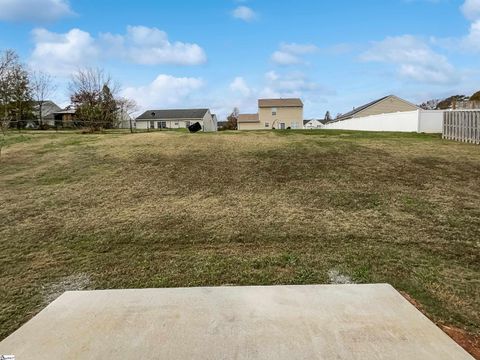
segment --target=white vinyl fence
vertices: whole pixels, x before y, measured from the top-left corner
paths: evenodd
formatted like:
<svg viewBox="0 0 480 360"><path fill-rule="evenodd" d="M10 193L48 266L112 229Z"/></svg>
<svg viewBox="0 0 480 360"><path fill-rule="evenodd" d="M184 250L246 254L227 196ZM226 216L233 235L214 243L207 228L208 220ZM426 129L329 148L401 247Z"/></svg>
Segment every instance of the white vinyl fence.
<svg viewBox="0 0 480 360"><path fill-rule="evenodd" d="M325 125L324 129L358 130L361 131L380 131L432 133L442 133L443 117L444 111L430 110L417 110L413 111L390 113L355 118L333 122Z"/></svg>
<svg viewBox="0 0 480 360"><path fill-rule="evenodd" d="M449 111L444 114L443 130L442 135L444 139L480 144L480 110L478 111Z"/></svg>

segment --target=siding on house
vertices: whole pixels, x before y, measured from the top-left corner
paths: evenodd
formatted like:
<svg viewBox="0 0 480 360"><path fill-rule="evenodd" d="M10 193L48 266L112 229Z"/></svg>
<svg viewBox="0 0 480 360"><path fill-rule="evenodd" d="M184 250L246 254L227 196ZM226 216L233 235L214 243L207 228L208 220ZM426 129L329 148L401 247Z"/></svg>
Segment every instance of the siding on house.
<svg viewBox="0 0 480 360"><path fill-rule="evenodd" d="M324 127L324 124L318 120L316 119L310 119L312 120L305 121L304 125L304 129L320 129Z"/></svg>
<svg viewBox="0 0 480 360"><path fill-rule="evenodd" d="M260 122L258 113L254 114L240 114L238 115L237 124L237 129L240 130L261 130L265 129L264 125Z"/></svg>
<svg viewBox="0 0 480 360"><path fill-rule="evenodd" d="M42 121L43 125L55 126L55 113L63 110L53 102L49 100L44 100L42 107ZM29 121L32 125L37 123L40 110L40 106L38 101L33 104L33 113L35 116L35 118Z"/></svg>
<svg viewBox="0 0 480 360"><path fill-rule="evenodd" d="M268 130L273 128L280 129L282 128L303 129L303 104L301 100L297 98L293 98L289 99L258 99L258 114L240 114L237 122L238 130Z"/></svg>
<svg viewBox="0 0 480 360"><path fill-rule="evenodd" d="M217 124L216 117L213 117L209 109L173 109L171 110L149 110L145 112L136 119L136 129L160 129L164 128L169 129L173 129L186 128L190 125L196 122L199 122L203 131L217 131Z"/></svg>
<svg viewBox="0 0 480 360"><path fill-rule="evenodd" d="M281 124L284 124L285 129L289 127L293 129L303 129L303 106L293 107L282 107L278 106L276 109L276 113L277 114L273 115L272 110L274 108L264 108L266 107L259 108L259 118L260 122L264 124L265 128L267 128L266 123L269 125L268 128L272 129L273 127L277 129L281 129Z"/></svg>
<svg viewBox="0 0 480 360"><path fill-rule="evenodd" d="M191 119L160 119L150 120L138 119L134 122L136 122L136 129L151 129L151 125L150 123L152 120L154 125L153 129L161 129L162 122L165 122L165 127L163 128L170 129L175 129L186 128L190 125L196 122L199 122L203 129L204 128L203 119L193 118Z"/></svg>

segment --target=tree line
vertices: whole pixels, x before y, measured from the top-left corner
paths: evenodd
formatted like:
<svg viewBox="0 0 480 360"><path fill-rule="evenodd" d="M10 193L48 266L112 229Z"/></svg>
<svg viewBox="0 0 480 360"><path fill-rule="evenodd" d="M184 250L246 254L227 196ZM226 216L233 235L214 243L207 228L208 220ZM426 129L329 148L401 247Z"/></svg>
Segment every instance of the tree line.
<svg viewBox="0 0 480 360"><path fill-rule="evenodd" d="M473 95L469 96L463 95L455 95L448 97L444 99L433 99L426 101L419 105L419 107L425 110L443 110L455 108L457 103L470 102L480 103L480 91L476 91Z"/></svg>
<svg viewBox="0 0 480 360"><path fill-rule="evenodd" d="M21 60L18 54L13 50L5 50L0 52L0 128L3 133L10 128L25 128L29 122L34 122L34 126L40 129L44 129L48 127L43 121L44 117L44 106L55 92L57 86L53 77L45 72L30 70ZM70 100L72 107L75 111L74 124L85 128L91 131L95 131L117 127L120 120L130 117L137 107L134 100L120 96L120 86L113 81L111 77L99 68L80 69L73 73L68 87Z"/></svg>

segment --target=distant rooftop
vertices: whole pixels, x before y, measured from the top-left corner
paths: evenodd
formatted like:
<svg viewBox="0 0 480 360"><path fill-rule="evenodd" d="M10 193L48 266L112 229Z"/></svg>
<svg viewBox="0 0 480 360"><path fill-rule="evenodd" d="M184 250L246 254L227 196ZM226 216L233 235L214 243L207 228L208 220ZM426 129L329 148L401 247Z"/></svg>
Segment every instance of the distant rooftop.
<svg viewBox="0 0 480 360"><path fill-rule="evenodd" d="M396 97L398 96L392 95L388 95L363 105L355 108L351 111L344 114L343 114L335 119L335 121L339 120L343 120L351 118L358 113L382 101L388 98L395 98L408 103L406 100ZM417 105L411 104L412 106L416 106Z"/></svg>
<svg viewBox="0 0 480 360"><path fill-rule="evenodd" d="M137 117L137 120L167 119L200 119L204 117L206 113L209 109L164 109L162 110L148 110L144 112L144 113Z"/></svg>
<svg viewBox="0 0 480 360"><path fill-rule="evenodd" d="M299 98L280 98L276 99L259 99L258 102L258 106L259 108L270 107L303 107L303 103L301 99Z"/></svg>
<svg viewBox="0 0 480 360"><path fill-rule="evenodd" d="M258 114L239 114L238 117L237 122L242 123L252 123L259 122L259 119Z"/></svg>

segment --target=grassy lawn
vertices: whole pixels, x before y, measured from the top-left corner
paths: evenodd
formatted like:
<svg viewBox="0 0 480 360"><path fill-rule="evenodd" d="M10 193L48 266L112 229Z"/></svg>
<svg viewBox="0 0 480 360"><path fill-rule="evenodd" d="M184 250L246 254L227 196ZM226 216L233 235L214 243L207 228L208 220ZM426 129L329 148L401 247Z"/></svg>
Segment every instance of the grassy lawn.
<svg viewBox="0 0 480 360"><path fill-rule="evenodd" d="M474 335L480 334L480 146L444 141L436 135L326 131L241 133L191 134L177 132L94 134L24 132L8 134L0 160L0 340L11 333L65 290L85 289L264 284L307 284L343 281L389 283L415 300L434 321L464 329Z"/></svg>

